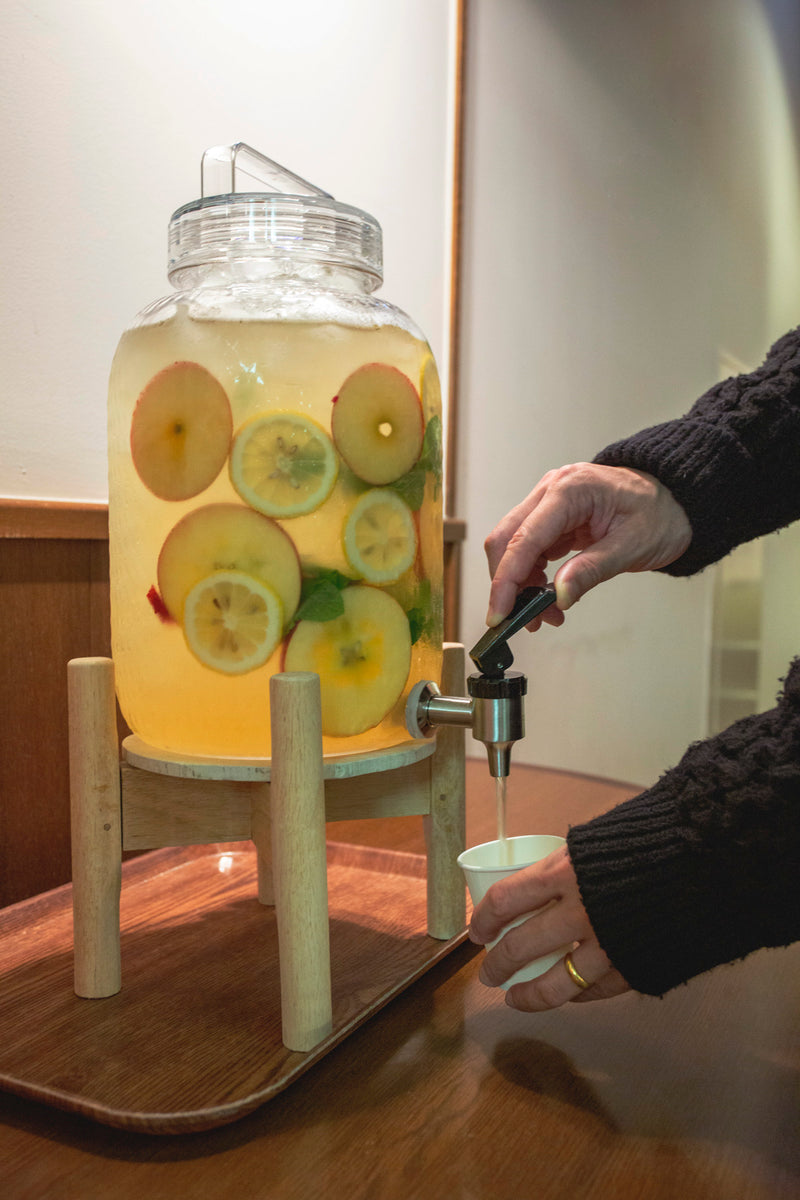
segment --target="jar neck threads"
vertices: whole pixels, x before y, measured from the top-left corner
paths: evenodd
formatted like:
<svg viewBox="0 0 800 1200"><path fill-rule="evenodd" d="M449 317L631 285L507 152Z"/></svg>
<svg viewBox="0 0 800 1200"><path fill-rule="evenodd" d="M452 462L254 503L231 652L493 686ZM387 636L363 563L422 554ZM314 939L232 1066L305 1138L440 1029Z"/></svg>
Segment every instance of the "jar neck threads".
<svg viewBox="0 0 800 1200"><path fill-rule="evenodd" d="M241 279L295 276L311 281L325 278L336 272L360 273L362 290L372 292L382 284L382 234L380 224L367 213L327 197L286 195L267 193L239 193L198 199L178 209L170 219L168 241L168 276L172 283L184 282L188 276L206 276L208 268L219 267L219 276L232 272Z"/></svg>

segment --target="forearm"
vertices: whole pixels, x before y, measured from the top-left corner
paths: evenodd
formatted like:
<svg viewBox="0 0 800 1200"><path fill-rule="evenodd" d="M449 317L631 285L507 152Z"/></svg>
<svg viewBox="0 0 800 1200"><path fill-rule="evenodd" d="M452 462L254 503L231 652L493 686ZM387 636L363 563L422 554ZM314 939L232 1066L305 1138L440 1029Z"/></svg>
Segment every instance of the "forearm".
<svg viewBox="0 0 800 1200"><path fill-rule="evenodd" d="M753 373L728 379L706 392L684 417L644 430L603 450L594 461L603 465L624 466L647 472L664 484L687 513L694 537L685 554L663 570L673 575L690 575L721 558L737 545L784 526L800 517L800 470L797 465L800 442L800 329L783 336L770 352L764 364Z"/></svg>
<svg viewBox="0 0 800 1200"><path fill-rule="evenodd" d="M800 869L800 663L794 665L777 708L737 723L716 738L691 746L682 760L652 788L595 820L569 830L568 846L583 901L596 936L617 971L637 990L657 995L718 964L735 960L762 946L786 945L800 937L800 906L797 901L797 880Z"/></svg>

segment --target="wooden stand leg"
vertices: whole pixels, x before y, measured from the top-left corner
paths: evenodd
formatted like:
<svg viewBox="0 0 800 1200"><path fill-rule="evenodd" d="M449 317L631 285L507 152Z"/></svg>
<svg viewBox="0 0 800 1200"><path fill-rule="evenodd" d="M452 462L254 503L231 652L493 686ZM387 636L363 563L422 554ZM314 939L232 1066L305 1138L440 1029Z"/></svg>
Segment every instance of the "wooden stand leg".
<svg viewBox="0 0 800 1200"><path fill-rule="evenodd" d="M332 1015L324 792L319 678L314 674L297 672L273 676L270 681L272 736L271 799L274 886L279 945L283 1043L291 1050L306 1051L318 1044L332 1030Z"/></svg>
<svg viewBox="0 0 800 1200"><path fill-rule="evenodd" d="M271 906L275 904L274 885L272 863L272 843L270 797L270 783L259 783L254 790L251 811L251 838L257 852L258 901L264 905Z"/></svg>
<svg viewBox="0 0 800 1200"><path fill-rule="evenodd" d="M113 664L108 658L73 659L68 665L69 740L74 936L74 990L79 997L107 997L121 990L119 903L121 883L121 797Z"/></svg>
<svg viewBox="0 0 800 1200"><path fill-rule="evenodd" d="M427 932L434 938L445 940L457 935L466 925L466 894L463 874L457 863L457 857L465 847L466 838L465 815L465 730L456 726L441 726L436 733L437 745L431 760L431 793L430 814L423 819L427 851ZM465 690L465 658L463 645L445 644L441 687L444 695L463 695Z"/></svg>

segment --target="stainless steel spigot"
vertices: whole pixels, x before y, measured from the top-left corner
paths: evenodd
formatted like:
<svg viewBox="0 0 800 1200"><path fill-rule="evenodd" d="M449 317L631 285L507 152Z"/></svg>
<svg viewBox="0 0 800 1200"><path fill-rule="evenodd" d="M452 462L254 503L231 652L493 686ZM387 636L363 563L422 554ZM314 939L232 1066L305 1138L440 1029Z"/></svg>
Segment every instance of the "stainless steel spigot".
<svg viewBox="0 0 800 1200"><path fill-rule="evenodd" d="M525 732L524 701L528 681L523 673L508 670L514 660L507 640L557 599L553 588L529 587L520 593L510 614L497 626L487 631L469 653L479 671L467 678L468 697L443 697L433 681L421 681L411 690L406 707L406 725L412 736L419 738L429 737L438 725L456 725L472 729L472 737L485 743L491 776L499 778L509 775L512 744L523 737Z"/></svg>

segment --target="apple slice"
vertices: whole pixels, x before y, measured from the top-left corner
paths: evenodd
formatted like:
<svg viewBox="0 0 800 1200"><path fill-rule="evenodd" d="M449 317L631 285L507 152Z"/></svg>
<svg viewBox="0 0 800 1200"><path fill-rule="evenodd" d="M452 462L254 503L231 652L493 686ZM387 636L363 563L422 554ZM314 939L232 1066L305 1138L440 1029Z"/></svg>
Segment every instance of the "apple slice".
<svg viewBox="0 0 800 1200"><path fill-rule="evenodd" d="M145 486L159 498L171 501L187 500L205 490L215 480L226 460L232 436L232 415L226 392L213 375L200 365L192 362L175 362L152 378L140 394L133 414L130 436L131 453L135 469Z"/></svg>
<svg viewBox="0 0 800 1200"><path fill-rule="evenodd" d="M301 566L293 541L276 522L252 509L233 503L218 503L201 507L184 516L168 534L160 552L157 571L159 592L168 611L178 621L182 623L187 596L199 582L217 571L237 571L253 577L276 592L281 602L284 620L288 623L298 606L301 586Z"/></svg>
<svg viewBox="0 0 800 1200"><path fill-rule="evenodd" d="M400 605L385 592L366 585L356 585L343 590L344 614L332 620L322 622L300 621L289 639L284 656L284 670L289 671L310 671L320 676L323 733L330 736L347 736L360 733L377 725L391 710L402 694L410 669L411 641L408 621Z"/></svg>
<svg viewBox="0 0 800 1200"><path fill-rule="evenodd" d="M366 482L378 486L390 483L407 473L416 462L421 452L424 433L424 422L419 396L412 382L398 368L382 363L370 363L359 368L346 379L334 400L331 424L333 439L341 457L354 473Z"/></svg>
<svg viewBox="0 0 800 1200"><path fill-rule="evenodd" d="M186 598L184 609L184 635L191 652L205 665L224 674L243 674L263 665L271 656L282 636L283 626L282 604L275 590L254 577L239 571L217 571L196 583Z"/></svg>

